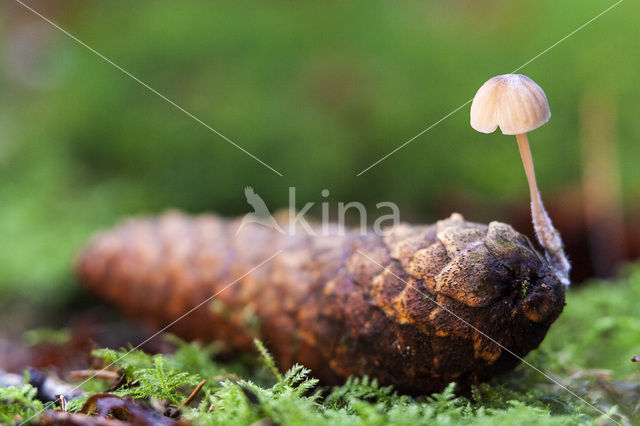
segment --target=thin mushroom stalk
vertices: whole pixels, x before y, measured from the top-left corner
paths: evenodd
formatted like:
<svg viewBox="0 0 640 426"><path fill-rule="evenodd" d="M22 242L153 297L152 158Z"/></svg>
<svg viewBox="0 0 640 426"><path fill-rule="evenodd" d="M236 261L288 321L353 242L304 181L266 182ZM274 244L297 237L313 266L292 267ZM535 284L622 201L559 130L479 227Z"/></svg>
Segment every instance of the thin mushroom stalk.
<svg viewBox="0 0 640 426"><path fill-rule="evenodd" d="M529 185L531 201L532 220L536 237L543 248L544 246L546 259L552 266L562 283L566 285L570 284L569 274L570 268L570 264L564 251L564 246L560 234L554 226L545 208L537 185L533 160L528 140L526 133L516 135L519 150Z"/></svg>
<svg viewBox="0 0 640 426"><path fill-rule="evenodd" d="M566 256L560 234L555 228L544 206L537 186L533 161L528 140L527 133L545 124L551 117L548 102L543 90L532 80L524 75L514 74L495 76L486 82L478 91L471 106L471 125L475 130L485 133L493 133L499 126L503 134L516 136L521 157L529 185L531 200L532 221L538 242L545 250L545 257L562 283L566 285L570 284L569 273L571 266Z"/></svg>

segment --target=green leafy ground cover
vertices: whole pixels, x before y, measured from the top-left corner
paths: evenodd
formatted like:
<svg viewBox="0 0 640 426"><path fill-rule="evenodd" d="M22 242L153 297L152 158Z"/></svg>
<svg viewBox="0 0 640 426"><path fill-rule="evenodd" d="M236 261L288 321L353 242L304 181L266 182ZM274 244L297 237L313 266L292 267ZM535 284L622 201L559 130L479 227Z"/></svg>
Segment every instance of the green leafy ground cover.
<svg viewBox="0 0 640 426"><path fill-rule="evenodd" d="M198 424L228 424L247 425L262 419L269 419L276 424L407 424L606 424L609 420L594 408L604 411L618 421L635 424L634 411L639 402L637 390L640 379L640 366L629 361L639 351L640 321L637 317L637 302L640 297L640 269L634 268L614 282L595 282L578 289L569 289L566 308L540 348L527 357L528 362L569 387L585 401L581 401L528 366L522 365L512 373L475 388L469 396L459 396L453 393L453 384L440 394L417 397L399 395L390 387L382 387L372 378L352 378L342 386L330 388L320 386L307 368L296 366L284 374L280 373L267 351L260 342L256 342L261 362L252 357L238 359L234 363L216 361L217 346L183 342L170 336L177 349L173 354L152 355L136 350L123 357L129 350L102 349L95 352L107 364L113 363L126 372L127 383L113 393L147 403L161 398L168 406L179 407L197 383L204 379L208 380L195 402L187 407L181 407L182 416ZM7 423L19 417L27 418L42 408L43 404L34 399L36 391L28 385L0 390L0 423ZM88 395L104 390L110 384L94 379L84 385ZM69 410L79 410L87 397L70 402Z"/></svg>

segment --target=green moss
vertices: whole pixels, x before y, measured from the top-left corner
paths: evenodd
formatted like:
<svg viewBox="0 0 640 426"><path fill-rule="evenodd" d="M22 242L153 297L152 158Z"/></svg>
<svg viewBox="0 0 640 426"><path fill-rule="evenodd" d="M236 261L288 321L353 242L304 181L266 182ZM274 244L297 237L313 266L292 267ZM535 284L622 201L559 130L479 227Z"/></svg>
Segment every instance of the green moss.
<svg viewBox="0 0 640 426"><path fill-rule="evenodd" d="M29 418L40 411L44 408L44 404L35 398L37 390L29 384L24 384L19 386L4 387L0 387L0 424L10 424L24 420Z"/></svg>
<svg viewBox="0 0 640 426"><path fill-rule="evenodd" d="M630 268L622 278L609 282L595 282L581 288L568 289L566 310L552 327L542 347L527 356L527 362L578 394L581 400L524 363L511 373L474 388L468 397L453 394L453 384L441 393L428 396L412 397L398 394L393 388L381 386L373 377L351 378L342 386L327 388L319 386L311 371L298 364L284 374L280 373L272 357L259 340L255 342L262 364L257 364L255 356L222 363L217 360L218 346L184 342L173 336L166 337L177 347L172 354L150 355L140 351L102 349L94 352L106 362L124 370L128 381L114 393L147 403L153 399L163 399L176 408L182 404L197 382L207 380L196 401L181 409L183 416L199 424L249 425L265 417L281 425L350 424L480 424L503 425L512 424L551 425L596 424L608 419L597 410L603 410L618 420L623 417L632 422L636 402L626 400L624 395L613 396L603 389L616 383L607 381L608 373L616 380L639 381L640 367L629 360L638 350L638 321L634 318L636 302L640 296L640 268ZM0 422L6 423L16 418L27 418L43 407L35 398L35 390L28 385L19 387L0 389ZM89 394L107 389L107 383L95 379L83 385ZM70 410L77 411L83 404L83 399L69 403Z"/></svg>
<svg viewBox="0 0 640 426"><path fill-rule="evenodd" d="M604 369L610 371L614 379L640 380L640 367L630 362L630 358L640 351L640 318L638 318L638 304L640 300L640 267L636 266L628 268L620 279L613 281L597 281L575 289L569 288L566 296L567 304L563 313L550 330L539 351L544 354L548 367L557 373L567 374L580 369Z"/></svg>

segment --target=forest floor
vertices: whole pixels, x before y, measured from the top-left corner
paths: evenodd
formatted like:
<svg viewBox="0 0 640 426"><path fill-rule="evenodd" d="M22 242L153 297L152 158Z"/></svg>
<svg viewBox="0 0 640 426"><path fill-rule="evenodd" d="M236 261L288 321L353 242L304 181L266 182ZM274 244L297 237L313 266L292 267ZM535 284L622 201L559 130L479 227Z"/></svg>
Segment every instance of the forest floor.
<svg viewBox="0 0 640 426"><path fill-rule="evenodd" d="M452 385L440 394L417 397L400 395L370 378L353 378L341 387L321 387L313 377L313 372L299 365L282 375L260 342L256 341L258 355L229 358L221 346L185 342L166 334L160 342L126 354L128 350L92 349L86 345L87 329L36 329L24 334L24 358L35 364L57 364L63 393L69 383L83 391L80 397L67 401L63 411L60 400L42 403L43 385L36 382L53 377L52 369L36 369L24 374L13 375L4 373L4 377L25 377L26 384L0 388L0 425L36 421L42 424L173 424L314 425L319 424L545 424L640 424L640 364L631 361L640 351L640 319L638 312L640 297L640 268L629 268L617 280L592 282L577 288L568 288L566 310L553 326L541 347L527 356L526 361L541 371L522 364L515 371L474 388L470 395L457 396ZM110 372L88 380L94 370L81 370L81 365L95 369L111 364ZM120 339L135 341L135 332L127 333L119 322Z"/></svg>

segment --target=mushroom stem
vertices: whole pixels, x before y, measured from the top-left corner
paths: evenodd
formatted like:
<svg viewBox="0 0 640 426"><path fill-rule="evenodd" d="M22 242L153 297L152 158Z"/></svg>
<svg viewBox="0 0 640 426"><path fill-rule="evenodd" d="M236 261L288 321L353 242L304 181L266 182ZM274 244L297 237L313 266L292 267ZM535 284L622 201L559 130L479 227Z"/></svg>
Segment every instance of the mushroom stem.
<svg viewBox="0 0 640 426"><path fill-rule="evenodd" d="M531 152L526 133L516 135L521 157L529 185L531 201L532 219L536 236L539 242L545 249L547 259L554 269L559 278L565 285L569 285L569 275L570 265L564 252L563 243L559 233L554 227L548 214L544 206L537 186L533 161Z"/></svg>
<svg viewBox="0 0 640 426"><path fill-rule="evenodd" d="M540 210L542 203L537 185L534 167L533 160L528 140L526 133L516 135L519 150L529 185L531 200L537 211Z"/></svg>

